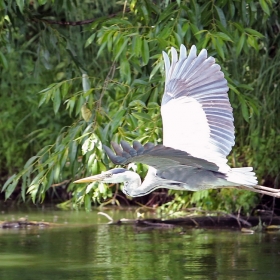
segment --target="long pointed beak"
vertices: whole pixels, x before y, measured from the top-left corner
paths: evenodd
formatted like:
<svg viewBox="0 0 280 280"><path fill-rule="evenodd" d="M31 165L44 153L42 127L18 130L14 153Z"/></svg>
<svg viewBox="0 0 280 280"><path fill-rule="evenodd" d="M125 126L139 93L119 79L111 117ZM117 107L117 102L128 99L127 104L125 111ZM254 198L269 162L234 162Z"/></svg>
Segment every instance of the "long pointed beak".
<svg viewBox="0 0 280 280"><path fill-rule="evenodd" d="M98 174L98 175L87 177L74 181L73 183L87 183L96 181L100 181L104 179L104 175L102 174Z"/></svg>

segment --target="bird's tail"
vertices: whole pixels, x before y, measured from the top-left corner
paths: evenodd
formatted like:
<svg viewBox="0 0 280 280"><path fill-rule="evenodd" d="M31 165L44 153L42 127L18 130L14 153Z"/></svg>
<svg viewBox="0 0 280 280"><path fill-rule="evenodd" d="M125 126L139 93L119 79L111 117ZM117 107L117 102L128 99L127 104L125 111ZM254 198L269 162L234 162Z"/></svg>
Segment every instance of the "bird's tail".
<svg viewBox="0 0 280 280"><path fill-rule="evenodd" d="M239 185L253 186L258 184L257 179L252 167L244 167L240 168L232 168L226 173L227 181L238 184Z"/></svg>
<svg viewBox="0 0 280 280"><path fill-rule="evenodd" d="M257 185L257 179L252 167L243 167L241 168L233 168L229 171L226 174L226 178L229 183L233 183L235 188L248 190L251 191L267 195L278 198L280 198L280 189L276 189L268 187Z"/></svg>

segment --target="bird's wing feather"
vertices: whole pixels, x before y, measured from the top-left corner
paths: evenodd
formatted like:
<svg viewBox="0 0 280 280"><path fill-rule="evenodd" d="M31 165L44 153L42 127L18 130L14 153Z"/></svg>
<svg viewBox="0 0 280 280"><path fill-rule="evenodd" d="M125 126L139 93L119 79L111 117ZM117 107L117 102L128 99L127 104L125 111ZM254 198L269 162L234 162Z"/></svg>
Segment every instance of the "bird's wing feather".
<svg viewBox="0 0 280 280"><path fill-rule="evenodd" d="M228 88L224 75L220 70L220 66L216 64L213 57L207 57L207 50L202 50L197 57L196 52L196 47L192 46L188 56L186 54L186 48L181 46L179 60L176 50L172 47L171 52L172 59L170 64L168 55L163 52L166 72L166 81L161 110L163 122L163 144L168 147L181 150L186 152L193 156L217 163L222 169L227 168L226 159L234 144L234 129L232 111L227 92Z"/></svg>
<svg viewBox="0 0 280 280"><path fill-rule="evenodd" d="M121 141L121 146L113 142L111 143L113 148L115 152L114 152L107 146L103 145L103 147L108 156L114 164L118 164L122 165L134 162L146 164L155 168L158 170L165 170L171 167L180 166L193 167L197 168L201 168L213 171L218 171L219 167L215 164L206 160L198 158L192 156L186 152L175 149L161 145L155 145L151 143L148 143L143 146L138 142L134 140L132 148L126 141Z"/></svg>

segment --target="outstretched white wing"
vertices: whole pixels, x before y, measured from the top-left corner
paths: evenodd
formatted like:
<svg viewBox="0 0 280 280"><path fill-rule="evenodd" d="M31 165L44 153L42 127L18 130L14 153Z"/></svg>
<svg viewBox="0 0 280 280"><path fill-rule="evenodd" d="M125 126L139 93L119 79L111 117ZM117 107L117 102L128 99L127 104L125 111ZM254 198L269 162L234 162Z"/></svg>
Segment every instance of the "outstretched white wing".
<svg viewBox="0 0 280 280"><path fill-rule="evenodd" d="M228 86L220 67L215 61L213 57L207 57L207 52L204 48L197 57L196 47L192 45L188 57L185 46L181 45L179 60L176 50L172 47L171 52L172 57L171 64L168 56L164 51L163 54L165 63L166 79L165 90L162 101L161 111L163 122L163 145L184 151L195 157L201 158L215 163L219 166L221 171L228 169L227 161L226 157L231 150L234 143L234 130L232 110L227 94Z"/></svg>

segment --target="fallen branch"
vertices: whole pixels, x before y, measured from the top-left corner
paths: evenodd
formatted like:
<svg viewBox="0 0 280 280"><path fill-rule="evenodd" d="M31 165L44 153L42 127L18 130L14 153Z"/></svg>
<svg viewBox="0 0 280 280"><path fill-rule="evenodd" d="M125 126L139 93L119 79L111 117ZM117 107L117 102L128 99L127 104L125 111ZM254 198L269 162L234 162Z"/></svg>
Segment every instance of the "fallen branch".
<svg viewBox="0 0 280 280"><path fill-rule="evenodd" d="M239 217L238 220L236 216L227 214L227 216L207 216L189 217L170 219L166 220L156 219L121 219L116 222L110 224L126 224L128 223L137 225L135 226L140 226L167 227L165 228L179 226L189 227L212 228L229 228L233 229L248 228L256 227L259 223L259 217L249 217L246 221L244 216L243 218ZM274 217L271 221L273 225L280 225L280 217ZM271 217L262 217L261 220L262 224L269 224ZM266 227L264 225L264 230Z"/></svg>

